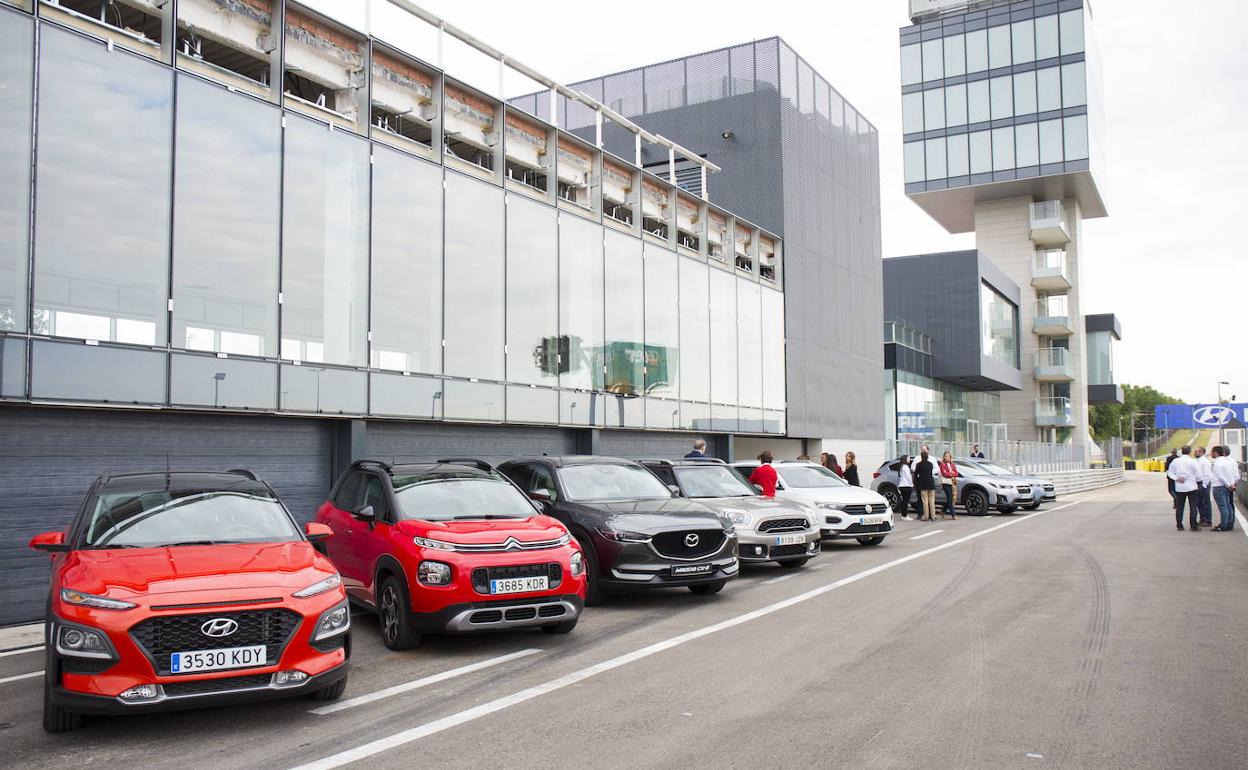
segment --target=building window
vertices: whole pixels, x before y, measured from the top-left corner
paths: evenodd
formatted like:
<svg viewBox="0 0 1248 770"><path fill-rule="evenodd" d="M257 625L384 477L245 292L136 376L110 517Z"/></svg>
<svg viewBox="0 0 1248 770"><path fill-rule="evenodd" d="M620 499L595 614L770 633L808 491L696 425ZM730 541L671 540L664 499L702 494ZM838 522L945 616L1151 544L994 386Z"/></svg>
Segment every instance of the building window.
<svg viewBox="0 0 1248 770"><path fill-rule="evenodd" d="M1035 19L1036 41L1036 60L1042 61L1059 56L1058 15L1048 15Z"/></svg>
<svg viewBox="0 0 1248 770"><path fill-rule="evenodd" d="M913 92L902 96L903 106L903 133L907 134L920 132L924 130L924 92Z"/></svg>
<svg viewBox="0 0 1248 770"><path fill-rule="evenodd" d="M991 173L992 169L992 150L991 131L980 131L969 134L971 174Z"/></svg>
<svg viewBox="0 0 1248 770"><path fill-rule="evenodd" d="M711 363L710 358L710 316L708 304L709 288L708 265L693 259L681 258L679 267L680 316L679 320L680 358L680 387L682 399L686 401L706 402L710 400Z"/></svg>
<svg viewBox="0 0 1248 770"><path fill-rule="evenodd" d="M1084 13L1083 9L1060 13L1060 49L1062 55L1079 53L1084 51Z"/></svg>
<svg viewBox="0 0 1248 770"><path fill-rule="evenodd" d="M1027 168L1039 165L1038 138L1037 124L1029 123L1015 126L1017 163L1019 168Z"/></svg>
<svg viewBox="0 0 1248 770"><path fill-rule="evenodd" d="M990 79L991 101L991 116L993 120L997 120L1011 117L1014 113L1013 102L1013 88L1011 76L1008 75Z"/></svg>
<svg viewBox="0 0 1248 770"><path fill-rule="evenodd" d="M947 144L947 169L949 177L957 177L969 175L969 157L968 136L963 134L947 137Z"/></svg>
<svg viewBox="0 0 1248 770"><path fill-rule="evenodd" d="M156 346L166 344L169 264L172 106L172 72L161 65L45 24L41 31L34 298L34 333Z"/></svg>
<svg viewBox="0 0 1248 770"><path fill-rule="evenodd" d="M921 44L905 45L901 49L901 63L902 85L906 86L919 83L923 81Z"/></svg>
<svg viewBox="0 0 1248 770"><path fill-rule="evenodd" d="M606 343L605 350L606 388L608 392L629 396L641 396L645 388L645 313L644 272L641 242L635 238L608 231L605 235L605 276L606 280L605 311Z"/></svg>
<svg viewBox="0 0 1248 770"><path fill-rule="evenodd" d="M1035 42L1035 29L1034 20L1028 20L1015 22L1011 25L1012 35L1012 60L1014 64L1028 63L1034 61L1036 57Z"/></svg>
<svg viewBox="0 0 1248 770"><path fill-rule="evenodd" d="M946 77L955 77L966 74L966 63L965 36L960 34L944 38L944 68Z"/></svg>
<svg viewBox="0 0 1248 770"><path fill-rule="evenodd" d="M924 100L923 112L924 116L924 129L930 131L945 128L945 114L944 91L943 87L929 90L923 92Z"/></svg>
<svg viewBox="0 0 1248 770"><path fill-rule="evenodd" d="M25 331L27 323L27 264L29 240L29 220L30 170L32 145L31 128L32 120L33 20L12 13L1 13L0 18L0 179L6 180L0 187L0 330Z"/></svg>
<svg viewBox="0 0 1248 770"><path fill-rule="evenodd" d="M1015 169L1014 128L1009 126L992 130L993 164L993 171L999 171Z"/></svg>
<svg viewBox="0 0 1248 770"><path fill-rule="evenodd" d="M559 382L562 387L598 391L603 389L604 317L603 227L571 214L559 214L559 328L561 337L567 337L567 355Z"/></svg>
<svg viewBox="0 0 1248 770"><path fill-rule="evenodd" d="M651 244L645 244L644 266L645 296L645 391L647 396L677 397L680 365L678 257L674 252Z"/></svg>
<svg viewBox="0 0 1248 770"><path fill-rule="evenodd" d="M989 90L989 81L984 80L967 83L968 122L972 124L990 121L991 117Z"/></svg>
<svg viewBox="0 0 1248 770"><path fill-rule="evenodd" d="M1062 120L1042 121L1039 126L1040 164L1060 163L1064 160L1063 145Z"/></svg>
<svg viewBox="0 0 1248 770"><path fill-rule="evenodd" d="M1061 66L1062 94L1062 103L1064 107L1073 107L1087 105L1085 64L1082 62L1081 62Z"/></svg>
<svg viewBox="0 0 1248 770"><path fill-rule="evenodd" d="M923 64L923 76L925 82L940 80L944 78L942 40L938 38L922 42Z"/></svg>
<svg viewBox="0 0 1248 770"><path fill-rule="evenodd" d="M1013 368L1019 368L1018 347L1018 311L1017 307L985 282L981 282L981 336L982 354Z"/></svg>
<svg viewBox="0 0 1248 770"><path fill-rule="evenodd" d="M907 184L911 183L922 182L926 177L924 154L924 142L921 140L905 143L903 147L904 177Z"/></svg>
<svg viewBox="0 0 1248 770"><path fill-rule="evenodd" d="M1064 119L1065 153L1067 161L1088 159L1089 155L1088 123L1086 114Z"/></svg>
<svg viewBox="0 0 1248 770"><path fill-rule="evenodd" d="M930 180L943 179L947 176L945 138L938 138L926 140L926 178Z"/></svg>
<svg viewBox="0 0 1248 770"><path fill-rule="evenodd" d="M444 368L447 375L503 380L505 319L504 308L505 278L504 207L502 189L448 171L445 182L445 341Z"/></svg>
<svg viewBox="0 0 1248 770"><path fill-rule="evenodd" d="M1037 110L1037 85L1035 72L1026 72L1013 75L1014 105L1014 115L1027 115L1034 114Z"/></svg>
<svg viewBox="0 0 1248 770"><path fill-rule="evenodd" d="M738 341L739 393L738 404L748 407L761 407L763 403L763 374L761 308L760 286L751 282L737 281L737 306L738 314L737 333Z"/></svg>
<svg viewBox="0 0 1248 770"><path fill-rule="evenodd" d="M989 61L987 31L983 29L966 33L966 45L967 73L975 73L987 70Z"/></svg>
<svg viewBox="0 0 1248 770"><path fill-rule="evenodd" d="M737 339L736 335L737 317L735 279L732 275L719 270L710 270L711 377L711 400L716 403L736 404L738 392Z"/></svg>
<svg viewBox="0 0 1248 770"><path fill-rule="evenodd" d="M1041 112L1056 110L1061 108L1061 69L1057 67L1050 67L1036 71L1038 98L1037 109Z"/></svg>
<svg viewBox="0 0 1248 770"><path fill-rule="evenodd" d="M967 123L967 88L965 84L960 84L945 88L945 104L946 122L949 127L963 126Z"/></svg>
<svg viewBox="0 0 1248 770"><path fill-rule="evenodd" d="M989 65L991 70L1011 65L1011 27L1007 24L988 28Z"/></svg>

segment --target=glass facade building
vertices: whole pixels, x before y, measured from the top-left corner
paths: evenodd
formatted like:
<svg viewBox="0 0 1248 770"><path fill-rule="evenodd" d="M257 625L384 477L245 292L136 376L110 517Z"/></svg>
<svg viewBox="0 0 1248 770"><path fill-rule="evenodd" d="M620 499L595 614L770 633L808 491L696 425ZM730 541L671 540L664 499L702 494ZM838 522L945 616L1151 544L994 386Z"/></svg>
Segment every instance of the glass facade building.
<svg viewBox="0 0 1248 770"><path fill-rule="evenodd" d="M969 390L954 384L905 370L886 370L884 389L889 436L901 440L930 442L938 452L941 444L956 442L979 442L1000 434L992 432L1001 422L1000 395L994 392Z"/></svg>
<svg viewBox="0 0 1248 770"><path fill-rule="evenodd" d="M0 385L6 400L597 427L780 434L785 431L784 303L780 238L537 116L455 80L425 61L433 51L393 47L287 2L281 44L264 56L191 31L206 3L189 0L123 19L125 30L92 21L69 0L59 6L0 3ZM276 28L269 3L232 3L239 22ZM607 178L645 194L626 212ZM177 49L162 36L158 14L176 14Z"/></svg>

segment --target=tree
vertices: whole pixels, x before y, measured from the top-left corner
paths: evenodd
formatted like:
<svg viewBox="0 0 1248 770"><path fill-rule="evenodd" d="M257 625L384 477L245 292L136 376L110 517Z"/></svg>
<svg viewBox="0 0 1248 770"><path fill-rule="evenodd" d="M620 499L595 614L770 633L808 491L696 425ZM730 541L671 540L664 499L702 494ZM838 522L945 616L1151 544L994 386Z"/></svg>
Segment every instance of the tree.
<svg viewBox="0 0 1248 770"><path fill-rule="evenodd" d="M1094 405L1089 408L1089 421L1094 439L1099 441L1119 436L1125 440L1132 440L1131 413L1144 413L1150 417L1154 412L1154 407L1159 404L1180 404L1184 401L1167 395L1150 386L1139 386L1123 384L1124 403Z"/></svg>

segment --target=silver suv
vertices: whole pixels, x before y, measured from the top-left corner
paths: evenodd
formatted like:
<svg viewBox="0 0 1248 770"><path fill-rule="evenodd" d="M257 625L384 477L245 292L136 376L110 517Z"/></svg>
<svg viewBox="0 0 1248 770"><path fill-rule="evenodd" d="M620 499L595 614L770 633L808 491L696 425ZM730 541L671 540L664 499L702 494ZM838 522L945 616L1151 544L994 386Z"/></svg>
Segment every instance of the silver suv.
<svg viewBox="0 0 1248 770"><path fill-rule="evenodd" d="M968 458L955 458L954 462L958 469L958 503L971 515L986 515L993 509L1004 514L1014 513L1021 505L1033 503L1031 482L1014 476L999 477L981 468ZM874 473L870 488L886 498L896 513L904 514L910 505L918 506L918 495L913 490L904 507L898 487L898 472L889 467L899 462L895 459L884 463ZM939 494L936 501L938 509L943 506L943 499Z"/></svg>
<svg viewBox="0 0 1248 770"><path fill-rule="evenodd" d="M1057 497L1053 481L1014 472L1003 466L983 459L967 458L960 461L971 464L997 477L1007 477L1014 480L1019 484L1030 485L1032 494L1032 502L1022 505L1029 510L1037 510L1043 502L1055 502Z"/></svg>

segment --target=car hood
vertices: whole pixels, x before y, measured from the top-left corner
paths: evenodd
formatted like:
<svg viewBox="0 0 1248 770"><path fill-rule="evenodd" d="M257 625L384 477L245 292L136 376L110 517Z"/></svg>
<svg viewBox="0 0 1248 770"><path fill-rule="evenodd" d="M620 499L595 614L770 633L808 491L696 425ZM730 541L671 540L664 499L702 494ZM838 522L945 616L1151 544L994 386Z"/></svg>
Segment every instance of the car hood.
<svg viewBox="0 0 1248 770"><path fill-rule="evenodd" d="M823 502L829 502L843 504L850 504L887 505L887 501L878 493L869 489L854 486L845 487L789 488L777 493L787 498L808 504Z"/></svg>
<svg viewBox="0 0 1248 770"><path fill-rule="evenodd" d="M672 499L595 503L591 507L609 515L608 523L615 528L644 533L653 533L690 528L723 529L728 523L712 508L699 502L678 498Z"/></svg>
<svg viewBox="0 0 1248 770"><path fill-rule="evenodd" d="M477 519L446 521L407 520L399 522L398 529L408 535L426 537L464 545L486 545L504 542L509 536L521 542L533 542L555 540L567 534L567 529L556 519L542 514L524 519Z"/></svg>
<svg viewBox="0 0 1248 770"><path fill-rule="evenodd" d="M733 508L746 511L758 517L764 517L774 515L796 515L804 516L809 515L809 507L798 500L794 499L789 500L759 496L747 496L745 497L695 498L696 502L706 505L717 511L726 508Z"/></svg>
<svg viewBox="0 0 1248 770"><path fill-rule="evenodd" d="M335 573L332 564L305 540L276 543L233 544L130 549L76 550L68 553L62 572L62 586L83 592L141 604L197 603L217 600L228 601L268 598L282 598ZM180 594L184 597L173 602L170 595Z"/></svg>

